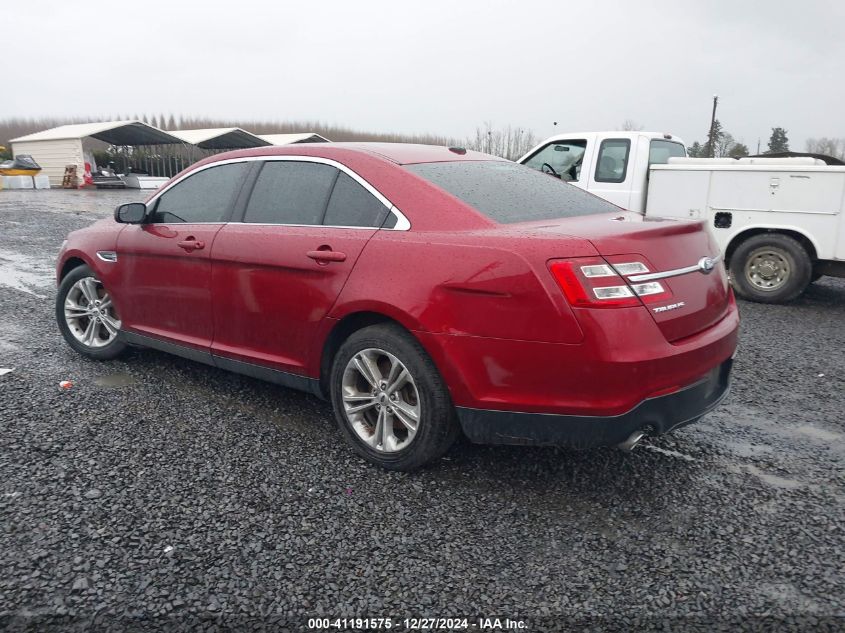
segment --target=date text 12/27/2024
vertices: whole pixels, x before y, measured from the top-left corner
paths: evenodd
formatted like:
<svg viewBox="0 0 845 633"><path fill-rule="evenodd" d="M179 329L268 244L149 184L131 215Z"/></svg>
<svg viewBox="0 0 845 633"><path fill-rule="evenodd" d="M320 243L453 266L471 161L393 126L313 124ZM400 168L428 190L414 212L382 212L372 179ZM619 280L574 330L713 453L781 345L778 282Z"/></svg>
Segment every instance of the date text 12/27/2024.
<svg viewBox="0 0 845 633"><path fill-rule="evenodd" d="M309 618L307 624L309 630L390 630L395 628L405 630L437 630L522 631L528 630L525 620L493 617L465 618L448 618L424 617L422 618Z"/></svg>

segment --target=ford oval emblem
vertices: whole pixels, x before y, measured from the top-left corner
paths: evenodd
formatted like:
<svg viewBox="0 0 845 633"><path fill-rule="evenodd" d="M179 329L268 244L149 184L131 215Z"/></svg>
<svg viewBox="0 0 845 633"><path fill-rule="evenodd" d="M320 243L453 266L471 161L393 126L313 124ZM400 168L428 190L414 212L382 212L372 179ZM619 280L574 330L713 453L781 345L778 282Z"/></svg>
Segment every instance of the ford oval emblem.
<svg viewBox="0 0 845 633"><path fill-rule="evenodd" d="M698 263L698 267L701 272L705 274L709 274L714 268L716 264L716 260L712 258L708 257L702 257Z"/></svg>

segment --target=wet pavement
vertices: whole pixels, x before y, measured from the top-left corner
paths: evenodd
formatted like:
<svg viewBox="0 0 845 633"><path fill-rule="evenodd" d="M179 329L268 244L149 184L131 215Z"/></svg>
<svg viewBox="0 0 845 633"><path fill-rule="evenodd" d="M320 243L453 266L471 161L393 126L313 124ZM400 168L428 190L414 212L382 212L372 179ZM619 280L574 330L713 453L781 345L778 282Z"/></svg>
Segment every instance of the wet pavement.
<svg viewBox="0 0 845 633"><path fill-rule="evenodd" d="M345 448L327 405L313 397L148 350L135 350L118 361L99 363L83 359L64 345L53 320L53 260L66 233L110 214L117 203L144 199L138 192L0 191L0 362L0 406L0 628L48 630L171 630L176 627L307 630L309 616L392 617L395 631L405 629L404 617L468 617L467 628L480 616L523 619L527 630L567 630L589 625L596 630L843 630L845 621L845 280L823 278L791 306L768 306L741 302L742 330L732 393L723 406L699 423L665 437L647 440L632 453L459 445L434 466L414 474L387 473L363 463Z"/></svg>

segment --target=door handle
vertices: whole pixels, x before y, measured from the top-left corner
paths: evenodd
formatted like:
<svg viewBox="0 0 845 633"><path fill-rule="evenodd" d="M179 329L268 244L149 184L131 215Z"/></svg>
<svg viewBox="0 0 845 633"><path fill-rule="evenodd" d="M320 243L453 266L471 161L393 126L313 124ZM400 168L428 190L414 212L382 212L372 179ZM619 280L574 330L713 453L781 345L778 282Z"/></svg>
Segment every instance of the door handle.
<svg viewBox="0 0 845 633"><path fill-rule="evenodd" d="M203 241L196 240L196 238L190 237L185 240L178 242L178 246L188 252L199 250L203 249L205 245Z"/></svg>
<svg viewBox="0 0 845 633"><path fill-rule="evenodd" d="M325 265L331 262L341 262L345 261L347 257L345 253L331 250L327 247L316 250L313 250L306 253L308 257L314 260L319 264Z"/></svg>

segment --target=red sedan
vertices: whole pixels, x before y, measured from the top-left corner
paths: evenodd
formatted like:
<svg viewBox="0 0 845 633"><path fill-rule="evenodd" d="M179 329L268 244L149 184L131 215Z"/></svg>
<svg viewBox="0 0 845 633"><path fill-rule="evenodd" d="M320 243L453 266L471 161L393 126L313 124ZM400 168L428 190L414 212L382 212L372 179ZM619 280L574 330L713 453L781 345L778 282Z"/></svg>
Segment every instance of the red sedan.
<svg viewBox="0 0 845 633"><path fill-rule="evenodd" d="M701 221L656 220L625 211L561 181L520 165L459 148L382 144L313 144L232 152L205 159L172 179L146 202L119 206L114 217L70 234L58 258L57 322L66 340L77 351L96 359L112 359L129 345L154 348L331 399L341 431L358 454L388 469L409 470L443 455L461 431L478 443L633 446L643 436L663 433L701 418L726 396L737 339L738 315L717 247Z"/></svg>

